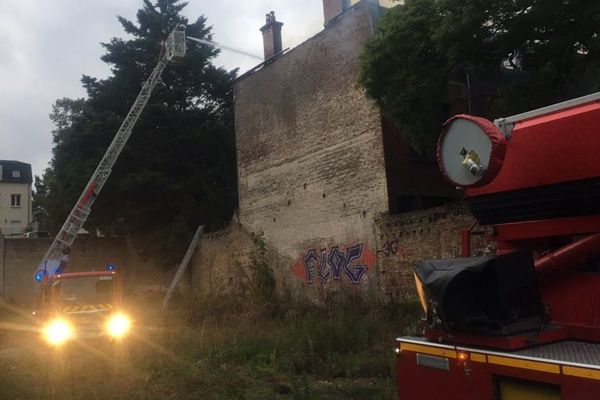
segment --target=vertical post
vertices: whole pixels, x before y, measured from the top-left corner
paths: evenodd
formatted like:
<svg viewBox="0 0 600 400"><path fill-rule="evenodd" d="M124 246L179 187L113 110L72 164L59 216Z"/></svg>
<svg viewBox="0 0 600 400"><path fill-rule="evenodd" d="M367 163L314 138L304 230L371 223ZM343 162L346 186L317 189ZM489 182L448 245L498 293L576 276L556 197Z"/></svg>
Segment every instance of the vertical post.
<svg viewBox="0 0 600 400"><path fill-rule="evenodd" d="M471 238L470 240L471 229L463 229L460 231L461 239L461 256L464 257L470 257L471 255Z"/></svg>

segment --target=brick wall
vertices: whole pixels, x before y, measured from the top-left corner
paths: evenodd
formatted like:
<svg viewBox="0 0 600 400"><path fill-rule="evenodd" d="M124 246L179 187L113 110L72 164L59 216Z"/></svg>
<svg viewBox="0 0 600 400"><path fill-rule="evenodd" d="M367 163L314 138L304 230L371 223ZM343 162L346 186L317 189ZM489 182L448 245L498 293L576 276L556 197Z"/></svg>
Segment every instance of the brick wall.
<svg viewBox="0 0 600 400"><path fill-rule="evenodd" d="M253 240L251 235L242 229L238 223L233 223L226 229L221 231L203 235L198 248L190 263L191 281L193 289L205 292L235 293L240 287L244 278L244 266L248 265L253 247Z"/></svg>
<svg viewBox="0 0 600 400"><path fill-rule="evenodd" d="M413 264L418 260L457 257L461 256L460 230L471 228L474 218L464 203L459 203L442 207L396 215L383 214L376 222L377 237L378 275L378 287L379 293L383 298L399 301L416 297L413 274ZM478 255L494 251L483 240L476 227L472 236L472 255Z"/></svg>
<svg viewBox="0 0 600 400"><path fill-rule="evenodd" d="M373 223L375 216L388 209L380 113L357 86L358 58L365 40L372 35L375 11L366 0L348 11L328 28L263 68L237 82L235 88L236 143L238 164L240 223L251 232L263 232L266 240L284 261L277 272L291 281L303 281L307 288L320 285L329 273L326 283L332 286L339 282L357 279L356 288L369 279L357 265L369 265L374 244ZM338 260L359 254L367 259L358 258L346 269L339 263L341 271L319 271L319 264L323 259L323 248L327 257L332 256ZM297 261L307 260L305 270Z"/></svg>
<svg viewBox="0 0 600 400"><path fill-rule="evenodd" d="M160 267L139 259L126 240L117 238L78 238L72 248L68 270L69 272L96 270L104 269L107 263L115 263L125 276L125 281L131 291L136 291L146 286L159 284L163 287L166 283ZM0 264L2 276L0 289L2 295L5 300L27 306L31 305L34 287L34 273L37 267L51 243L51 239L12 239L0 237Z"/></svg>

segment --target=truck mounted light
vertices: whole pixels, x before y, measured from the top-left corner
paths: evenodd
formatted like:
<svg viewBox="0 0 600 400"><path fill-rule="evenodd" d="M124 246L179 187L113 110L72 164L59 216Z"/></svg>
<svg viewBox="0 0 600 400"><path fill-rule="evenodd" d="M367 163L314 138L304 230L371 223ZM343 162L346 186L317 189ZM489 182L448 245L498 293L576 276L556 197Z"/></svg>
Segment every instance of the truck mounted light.
<svg viewBox="0 0 600 400"><path fill-rule="evenodd" d="M48 343L52 345L59 346L63 344L67 341L72 338L73 334L73 330L71 326L67 321L60 319L56 319L49 323L44 329L44 336Z"/></svg>
<svg viewBox="0 0 600 400"><path fill-rule="evenodd" d="M130 319L123 314L116 314L109 319L107 323L106 328L110 336L117 338L120 338L126 335L130 329Z"/></svg>

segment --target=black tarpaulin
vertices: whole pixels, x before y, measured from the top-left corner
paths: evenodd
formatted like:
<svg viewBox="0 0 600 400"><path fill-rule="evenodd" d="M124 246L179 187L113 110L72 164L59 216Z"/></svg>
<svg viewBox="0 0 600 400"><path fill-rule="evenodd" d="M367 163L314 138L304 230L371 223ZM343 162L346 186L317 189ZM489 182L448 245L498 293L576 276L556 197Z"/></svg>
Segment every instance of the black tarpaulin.
<svg viewBox="0 0 600 400"><path fill-rule="evenodd" d="M447 327L461 330L503 333L507 332L506 326L515 326L519 321L528 320L535 324L541 322L543 315L543 308L537 291L535 271L531 252L514 252L494 257L488 256L434 260L418 262L415 266L417 276L424 286L429 303L428 320L435 316ZM531 324L521 325L521 329L529 329Z"/></svg>

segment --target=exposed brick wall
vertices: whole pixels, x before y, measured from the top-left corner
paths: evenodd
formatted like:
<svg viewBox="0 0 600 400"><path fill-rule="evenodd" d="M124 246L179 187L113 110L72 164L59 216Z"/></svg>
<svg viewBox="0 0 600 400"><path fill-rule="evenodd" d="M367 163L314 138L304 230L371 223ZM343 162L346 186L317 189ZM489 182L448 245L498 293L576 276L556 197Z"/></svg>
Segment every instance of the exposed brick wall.
<svg viewBox="0 0 600 400"><path fill-rule="evenodd" d="M343 0L323 0L324 18L324 25L326 25L334 18L340 14L344 11L343 6Z"/></svg>
<svg viewBox="0 0 600 400"><path fill-rule="evenodd" d="M328 28L270 64L237 82L235 86L235 111L237 156L238 162L240 223L251 232L263 232L267 241L287 263L279 273L292 280L303 279L293 273L293 263L312 250L331 249L336 246L344 253L349 246L362 244L364 250L374 247L373 225L374 217L388 208L380 113L357 85L358 58L365 40L373 34L373 11L368 2L361 2L338 19ZM331 278L330 286L335 284L336 279Z"/></svg>
<svg viewBox="0 0 600 400"><path fill-rule="evenodd" d="M107 263L115 263L125 276L129 291L136 291L147 285L165 284L163 275L159 267L150 263L141 261L129 245L126 240L117 238L78 238L73 245L68 268L69 272L99 270L104 269ZM34 272L51 243L51 239L12 239L0 237L2 243L0 254L0 263L2 278L1 294L6 300L28 306L32 303L34 284Z"/></svg>
<svg viewBox="0 0 600 400"><path fill-rule="evenodd" d="M376 222L377 235L378 241L377 248L379 275L378 287L380 295L384 298L398 301L416 297L413 275L413 264L420 260L455 257L461 256L460 230L471 228L474 218L464 203L452 205L404 214L394 215L383 214ZM474 234L472 238L472 254L477 255L494 250L484 243L481 235Z"/></svg>
<svg viewBox="0 0 600 400"><path fill-rule="evenodd" d="M191 278L192 288L204 292L235 293L240 287L245 273L243 268L250 263L250 255L253 249L253 240L251 235L245 231L237 223L233 223L226 229L221 231L203 235L198 248L190 263Z"/></svg>
<svg viewBox="0 0 600 400"><path fill-rule="evenodd" d="M271 14L267 14L266 19L266 24L262 27L260 29L263 35L264 58L266 60L281 52L282 50L282 37L281 32L283 23L276 21L273 11Z"/></svg>

